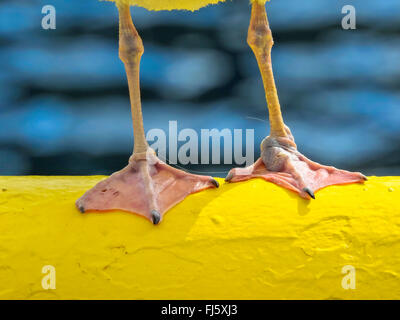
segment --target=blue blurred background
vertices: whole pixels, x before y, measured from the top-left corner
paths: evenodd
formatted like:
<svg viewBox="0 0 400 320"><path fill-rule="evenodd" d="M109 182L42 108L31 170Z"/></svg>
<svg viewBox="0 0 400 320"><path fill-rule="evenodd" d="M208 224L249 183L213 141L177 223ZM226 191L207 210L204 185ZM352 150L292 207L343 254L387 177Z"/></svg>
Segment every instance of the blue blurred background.
<svg viewBox="0 0 400 320"><path fill-rule="evenodd" d="M129 100L124 67L118 57L118 29L117 10L113 3L94 0L1 0L0 5L0 175L68 175L109 174L125 166L133 146ZM360 0L356 1L328 0L274 0L266 5L275 41L272 58L277 85L285 120L293 132L300 151L315 161L371 175L400 175L400 0ZM161 128L168 132L168 120L178 120L178 129L249 128L255 129L255 159L258 155L258 145L268 132L266 104L261 80L254 56L245 42L251 9L247 0L235 0L207 7L195 12L151 12L141 8L132 8L132 15L145 47L141 68L141 84L145 129ZM357 30L342 30L342 6L352 4L357 10ZM57 11L56 30L44 30L41 26L43 5L53 5ZM206 172L223 177L232 165L184 165L187 170Z"/></svg>

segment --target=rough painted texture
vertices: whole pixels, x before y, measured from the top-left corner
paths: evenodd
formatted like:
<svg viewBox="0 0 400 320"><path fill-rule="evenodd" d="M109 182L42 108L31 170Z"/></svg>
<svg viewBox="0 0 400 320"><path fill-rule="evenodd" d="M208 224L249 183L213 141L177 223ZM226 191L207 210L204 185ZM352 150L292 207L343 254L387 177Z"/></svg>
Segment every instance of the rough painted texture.
<svg viewBox="0 0 400 320"><path fill-rule="evenodd" d="M146 9L151 10L159 11L160 10L176 10L174 9L183 10L187 10L194 11L199 9L210 4L215 4L224 0L104 0L107 1L118 2L123 3L127 3L133 6L135 5L146 8Z"/></svg>
<svg viewBox="0 0 400 320"><path fill-rule="evenodd" d="M190 196L167 213L162 225L154 226L142 217L122 212L80 214L74 207L74 201L103 177L0 177L0 298L121 299L175 299L282 299L286 298L307 299L359 298L364 299L400 299L400 177L371 178L364 184L330 187L317 193L314 201L303 200L293 193L259 179L225 185L220 178L221 188L207 190ZM341 286L342 277L341 270L344 265L353 265L356 269L356 290L344 290ZM56 268L56 290L42 290L42 267L49 264Z"/></svg>
<svg viewBox="0 0 400 320"><path fill-rule="evenodd" d="M151 10L159 11L160 10L187 10L194 11L211 4L216 4L220 2L224 2L226 0L102 0L105 1L110 1L114 2L127 3L133 6L135 5L146 8L146 9ZM267 0L251 0L250 2L258 1L260 3L264 4Z"/></svg>

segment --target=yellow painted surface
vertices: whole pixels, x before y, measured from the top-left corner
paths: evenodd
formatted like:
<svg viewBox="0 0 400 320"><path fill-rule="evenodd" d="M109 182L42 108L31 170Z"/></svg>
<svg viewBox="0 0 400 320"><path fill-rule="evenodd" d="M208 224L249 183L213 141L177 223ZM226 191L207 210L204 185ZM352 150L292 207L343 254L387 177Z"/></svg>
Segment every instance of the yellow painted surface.
<svg viewBox="0 0 400 320"><path fill-rule="evenodd" d="M123 3L127 3L133 6L135 5L138 6L143 7L149 10L157 10L155 11L164 10L176 10L174 9L183 10L187 10L194 11L199 9L210 4L215 4L219 2L226 1L224 0L104 0L107 1L118 2Z"/></svg>
<svg viewBox="0 0 400 320"><path fill-rule="evenodd" d="M226 0L103 0L106 1L110 1L114 2L127 3L133 6L138 6L143 7L149 10L153 10L157 11L162 10L187 10L194 11L211 4L216 4L220 2L224 2ZM257 1L263 4L268 0L249 0L251 2Z"/></svg>
<svg viewBox="0 0 400 320"><path fill-rule="evenodd" d="M248 299L354 299L400 299L400 177L372 177L363 185L333 186L317 192L315 201L306 201L292 193L262 180L256 179L241 183L225 184L220 178L221 188L207 190L190 196L171 210L160 225L154 226L145 219L133 214L120 212L80 214L74 207L74 201L103 177L0 177L0 299ZM44 290L41 286L43 265L53 265L56 270L56 290ZM353 265L356 271L356 290L343 290L341 283L344 276L341 271L344 265Z"/></svg>

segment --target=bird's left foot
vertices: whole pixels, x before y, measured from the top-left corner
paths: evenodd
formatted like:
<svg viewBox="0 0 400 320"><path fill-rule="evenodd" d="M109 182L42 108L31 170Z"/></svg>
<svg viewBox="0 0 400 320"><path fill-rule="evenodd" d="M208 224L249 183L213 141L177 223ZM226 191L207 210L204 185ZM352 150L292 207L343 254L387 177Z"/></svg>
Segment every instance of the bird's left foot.
<svg viewBox="0 0 400 320"><path fill-rule="evenodd" d="M225 180L229 182L233 182L244 181L253 178L262 178L266 180L298 193L301 197L306 199L315 198L314 192L328 186L355 183L367 180L365 176L358 172L351 172L344 170L337 169L331 166L325 166L312 161L307 158L299 152L288 127L286 137L268 137L264 139L261 145L261 157L252 165L245 168L234 168L228 174Z"/></svg>

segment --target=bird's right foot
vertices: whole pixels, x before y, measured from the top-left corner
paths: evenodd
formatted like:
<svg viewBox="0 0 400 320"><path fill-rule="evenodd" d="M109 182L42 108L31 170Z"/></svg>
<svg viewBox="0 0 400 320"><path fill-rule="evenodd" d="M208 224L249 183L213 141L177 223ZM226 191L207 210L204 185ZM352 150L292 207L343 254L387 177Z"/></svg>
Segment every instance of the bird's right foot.
<svg viewBox="0 0 400 320"><path fill-rule="evenodd" d="M83 213L87 211L102 211L119 209L139 214L149 219L152 223L157 224L161 221L166 211L181 201L190 194L209 188L215 188L219 186L218 182L210 176L203 176L191 174L174 168L166 164L157 158L153 150L149 149L148 153L137 155L133 155L130 159L129 164L123 169L113 174L108 178L100 182L90 190L85 193L76 203L77 208Z"/></svg>

